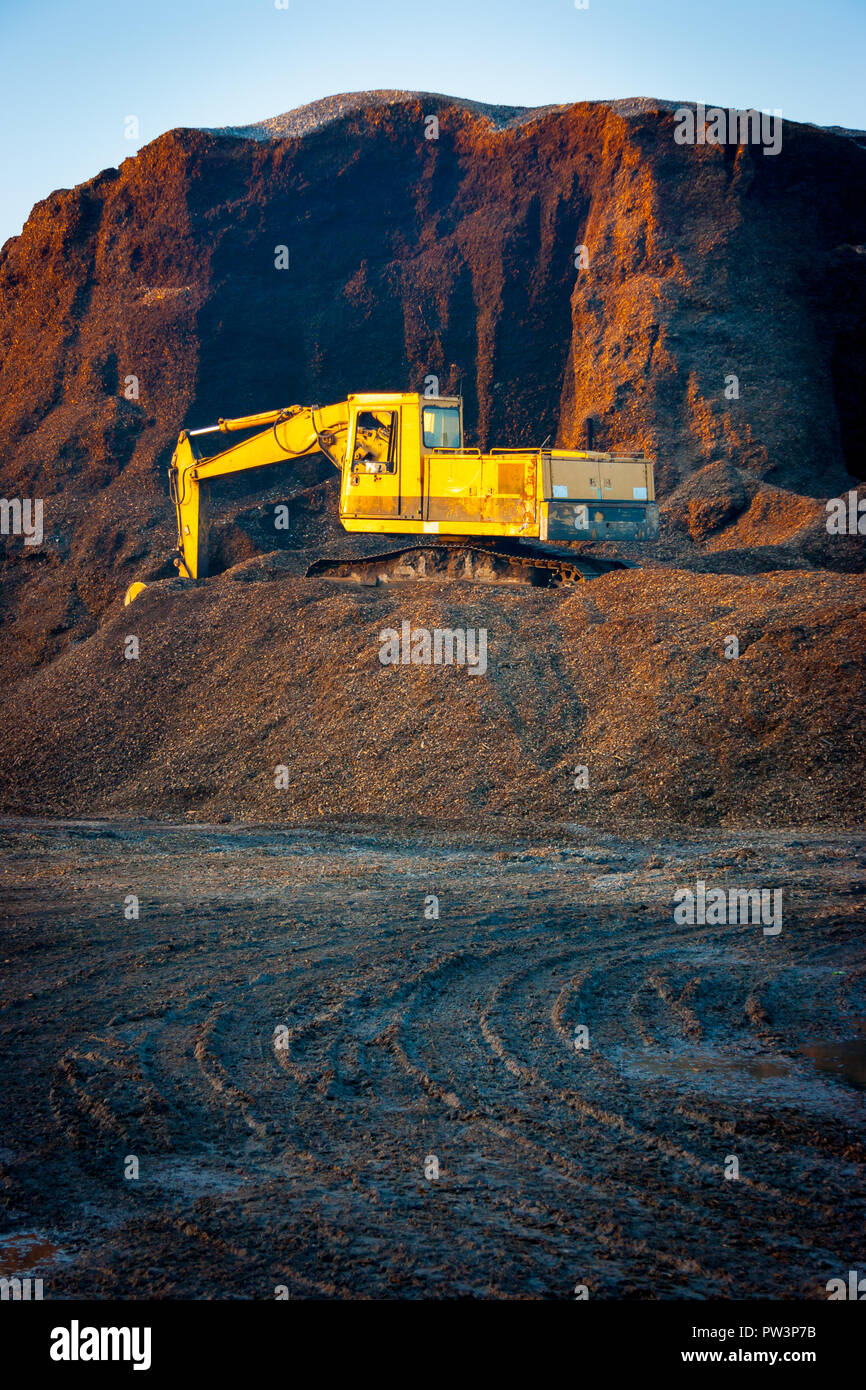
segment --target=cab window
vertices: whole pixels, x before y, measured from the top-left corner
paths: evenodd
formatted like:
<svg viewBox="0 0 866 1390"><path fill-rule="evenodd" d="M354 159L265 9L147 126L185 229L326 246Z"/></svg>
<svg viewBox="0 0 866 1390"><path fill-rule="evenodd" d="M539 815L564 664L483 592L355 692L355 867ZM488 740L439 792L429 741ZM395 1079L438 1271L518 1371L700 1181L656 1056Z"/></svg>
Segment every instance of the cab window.
<svg viewBox="0 0 866 1390"><path fill-rule="evenodd" d="M460 412L458 407L450 406L423 406L422 411L423 439L425 448L448 448L457 449L461 447L460 428Z"/></svg>
<svg viewBox="0 0 866 1390"><path fill-rule="evenodd" d="M359 411L356 422L353 456L353 471L396 472L397 412L381 411Z"/></svg>

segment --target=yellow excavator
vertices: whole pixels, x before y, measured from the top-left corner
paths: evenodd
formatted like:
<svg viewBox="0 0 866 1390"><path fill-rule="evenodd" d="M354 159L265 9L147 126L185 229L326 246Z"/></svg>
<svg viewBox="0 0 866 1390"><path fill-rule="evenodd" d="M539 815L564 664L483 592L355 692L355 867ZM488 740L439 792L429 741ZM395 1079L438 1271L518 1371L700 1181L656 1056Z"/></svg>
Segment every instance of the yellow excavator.
<svg viewBox="0 0 866 1390"><path fill-rule="evenodd" d="M479 580L554 584L587 578L624 565L620 560L584 557L549 542L652 539L659 533L652 462L642 455L540 447L481 450L465 447L461 397L430 397L413 393L363 393L328 406L295 406L218 422L209 428L181 432L170 466L170 489L177 516L178 542L175 564L181 575L198 580L208 575L210 483L241 472L320 453L341 472L339 515L345 531L405 538L404 542L375 555L317 560L306 573L367 583L442 574ZM247 438L206 457L197 442L201 436L242 432ZM128 603L145 587L136 583L127 592Z"/></svg>

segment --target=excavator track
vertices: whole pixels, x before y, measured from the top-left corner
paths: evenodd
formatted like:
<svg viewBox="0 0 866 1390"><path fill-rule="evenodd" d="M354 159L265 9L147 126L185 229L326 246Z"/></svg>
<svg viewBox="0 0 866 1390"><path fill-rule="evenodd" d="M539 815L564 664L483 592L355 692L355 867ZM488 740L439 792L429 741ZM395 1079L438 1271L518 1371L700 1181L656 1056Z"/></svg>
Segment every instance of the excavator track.
<svg viewBox="0 0 866 1390"><path fill-rule="evenodd" d="M326 557L313 562L306 571L307 575L339 582L371 585L427 579L445 579L498 584L527 584L538 587L552 587L584 582L615 570L634 567L627 561L591 556L579 556L536 543L523 541L487 543L479 538L438 538L358 557Z"/></svg>

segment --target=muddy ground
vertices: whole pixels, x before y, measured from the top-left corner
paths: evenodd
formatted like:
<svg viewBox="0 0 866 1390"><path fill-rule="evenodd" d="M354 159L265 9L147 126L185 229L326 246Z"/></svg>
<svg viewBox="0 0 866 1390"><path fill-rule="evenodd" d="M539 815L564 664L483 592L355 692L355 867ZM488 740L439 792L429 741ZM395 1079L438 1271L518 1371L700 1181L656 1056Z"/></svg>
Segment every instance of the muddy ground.
<svg viewBox="0 0 866 1390"><path fill-rule="evenodd" d="M826 1298L825 1282L862 1266L865 972L856 934L863 912L866 845L853 833L685 830L663 839L623 839L564 822L537 832L324 825L315 829L7 820L3 840L1 1272L41 1275L47 1298L171 1298L382 1297L572 1298L579 1284L594 1298ZM710 886L781 888L784 926L774 937L757 925L675 925L672 895L701 878ZM574 1048L577 1024L588 1028L588 1049ZM139 898L138 920L123 913L128 894Z"/></svg>

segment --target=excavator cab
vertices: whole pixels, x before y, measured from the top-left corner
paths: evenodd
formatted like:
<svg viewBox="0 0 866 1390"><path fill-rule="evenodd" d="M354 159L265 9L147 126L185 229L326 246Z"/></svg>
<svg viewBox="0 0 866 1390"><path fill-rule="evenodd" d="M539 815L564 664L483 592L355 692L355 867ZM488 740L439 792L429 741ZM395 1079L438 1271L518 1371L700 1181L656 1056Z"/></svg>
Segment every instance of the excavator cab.
<svg viewBox="0 0 866 1390"><path fill-rule="evenodd" d="M347 399L349 421L347 454L352 463L343 469L340 499L340 518L346 530L359 531L419 530L422 519L425 480L429 477L429 458L438 451L459 450L462 439L462 403L460 398L427 398L416 393L370 394L351 395Z"/></svg>

